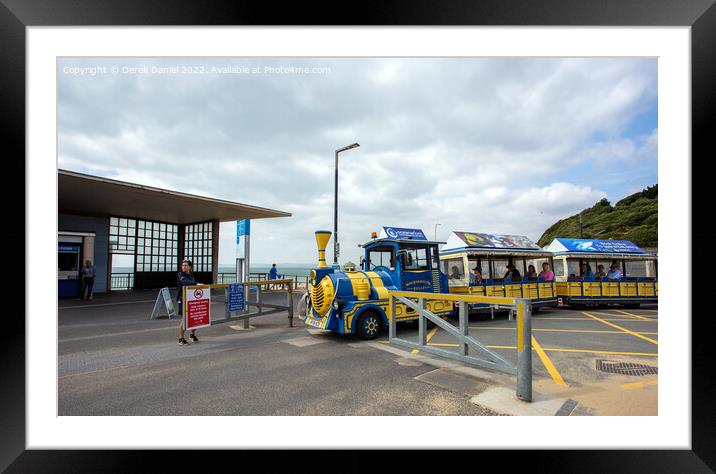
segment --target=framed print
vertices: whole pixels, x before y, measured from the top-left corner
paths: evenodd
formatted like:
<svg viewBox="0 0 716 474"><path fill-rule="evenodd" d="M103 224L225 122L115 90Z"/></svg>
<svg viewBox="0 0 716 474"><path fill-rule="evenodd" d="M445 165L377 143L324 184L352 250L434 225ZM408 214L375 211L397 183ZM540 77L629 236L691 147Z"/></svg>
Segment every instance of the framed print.
<svg viewBox="0 0 716 474"><path fill-rule="evenodd" d="M690 207L709 200L691 173L710 144L707 128L712 115L716 10L711 1L600 4L588 1L415 3L398 1L356 8L352 15L297 4L278 8L259 3L129 2L26 2L2 0L0 42L5 62L2 91L3 130L16 155L23 155L26 191L25 322L11 316L6 347L2 467L10 471L131 469L140 458L126 449L289 449L339 459L341 449L358 449L357 455L388 449L497 450L480 454L498 460L503 449L520 450L522 464L552 465L559 472L648 470L709 472L716 466L708 313L695 304L709 280L692 266L706 232ZM494 409L495 394L462 379L394 349L386 320L406 318L409 305L389 310L383 299L401 290L457 295L455 305L436 300L416 312L455 318L452 323L417 318L413 330L419 356L475 349L504 369L527 346L536 375L531 408ZM263 334L259 316L238 325L220 325L224 290L241 276L266 281L245 289L246 308L274 308L284 277L304 296L287 294L297 314ZM459 300L481 285L478 297L534 299L534 322L562 311L551 327L528 323L531 336L524 339L524 307L485 322L488 344L469 338L474 320L458 321ZM195 328L141 316L163 287L175 289L188 260L197 283L212 285L190 302L206 316ZM221 222L275 218L276 224L253 223L250 237L228 234ZM654 378L624 379L616 392L602 383L614 371L643 370ZM588 384L562 362L567 354L597 368ZM91 302L98 319L88 316L93 291L126 296ZM138 303L136 313L111 321L127 303ZM332 144L325 163L319 161L318 140ZM515 317L515 343L500 339ZM238 373L228 354L253 363ZM397 383L380 385L367 375L372 371ZM230 346L239 336L267 344ZM317 354L334 361L330 371L322 372ZM363 379L361 396L349 397L354 381ZM593 345L568 344L577 332ZM461 331L460 346L441 338ZM522 173L526 163L544 163L544 168ZM229 387L231 378L243 381L240 394ZM103 323L115 328L108 335L95 332ZM657 181L662 181L662 202L657 205ZM176 453L158 452L164 463ZM460 164L476 164L468 174Z"/></svg>

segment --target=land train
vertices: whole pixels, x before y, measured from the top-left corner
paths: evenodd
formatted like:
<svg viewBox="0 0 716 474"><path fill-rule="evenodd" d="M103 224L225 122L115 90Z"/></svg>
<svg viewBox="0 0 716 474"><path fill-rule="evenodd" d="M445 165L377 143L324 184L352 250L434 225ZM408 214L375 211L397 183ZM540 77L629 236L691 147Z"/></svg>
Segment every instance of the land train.
<svg viewBox="0 0 716 474"><path fill-rule="evenodd" d="M374 339L388 324L389 290L441 293L448 293L448 284L446 275L440 271L440 260L438 245L445 242L429 241L421 230L389 227L383 227L380 236L373 232L370 241L361 245L364 254L358 267L347 265L342 269L327 266L325 259L325 249L331 235L331 231L316 231L315 235L319 254L319 264L310 274L309 300L307 304L305 323L313 327L330 330L343 334L354 334L363 339ZM428 300L425 308L442 317L451 314L453 309L452 302L443 300ZM401 303L396 303L396 322L415 320L419 317L414 310Z"/></svg>

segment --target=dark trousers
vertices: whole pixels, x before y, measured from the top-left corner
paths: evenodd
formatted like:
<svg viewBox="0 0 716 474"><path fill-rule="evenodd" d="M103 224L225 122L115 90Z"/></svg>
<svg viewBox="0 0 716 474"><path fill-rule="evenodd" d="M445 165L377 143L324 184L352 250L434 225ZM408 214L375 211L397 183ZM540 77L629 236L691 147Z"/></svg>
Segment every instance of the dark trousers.
<svg viewBox="0 0 716 474"><path fill-rule="evenodd" d="M89 278L85 277L82 282L82 299L89 298L92 296L93 286L94 282L94 278Z"/></svg>

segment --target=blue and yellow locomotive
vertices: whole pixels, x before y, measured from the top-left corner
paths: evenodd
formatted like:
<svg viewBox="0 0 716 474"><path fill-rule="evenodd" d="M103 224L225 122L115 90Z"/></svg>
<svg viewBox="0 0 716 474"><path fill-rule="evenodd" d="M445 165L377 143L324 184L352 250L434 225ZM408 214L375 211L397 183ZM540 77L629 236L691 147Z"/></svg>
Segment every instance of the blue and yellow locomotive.
<svg viewBox="0 0 716 474"><path fill-rule="evenodd" d="M443 242L429 241L421 230L384 227L379 237L373 232L371 240L361 246L364 250L359 269L347 266L342 270L329 267L325 260L325 248L331 236L331 231L319 231L315 233L319 254L319 265L311 271L308 303L305 321L307 325L344 334L355 334L362 339L374 339L388 323L389 290L441 293L448 293L447 276L441 272L438 247ZM425 302L427 309L438 315L452 314L453 307L450 301L430 300ZM403 304L397 303L395 317L398 322L417 319L417 313Z"/></svg>

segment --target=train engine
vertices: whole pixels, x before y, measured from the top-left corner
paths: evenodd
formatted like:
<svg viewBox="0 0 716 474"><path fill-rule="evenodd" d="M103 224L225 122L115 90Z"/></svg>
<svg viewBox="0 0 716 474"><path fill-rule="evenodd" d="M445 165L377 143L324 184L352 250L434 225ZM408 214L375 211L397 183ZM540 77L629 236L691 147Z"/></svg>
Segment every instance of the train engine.
<svg viewBox="0 0 716 474"><path fill-rule="evenodd" d="M389 291L393 290L438 293L448 293L447 276L440 271L438 245L442 242L428 241L421 230L384 227L380 237L374 232L370 241L359 246L365 250L358 269L348 265L342 269L329 267L325 260L325 249L331 236L331 231L315 231L320 263L311 272L305 323L311 326L344 334L354 334L363 339L374 339L389 324ZM438 315L450 315L453 308L451 301L429 300L425 303L427 309ZM403 304L396 303L396 322L415 320L419 317L415 311Z"/></svg>

